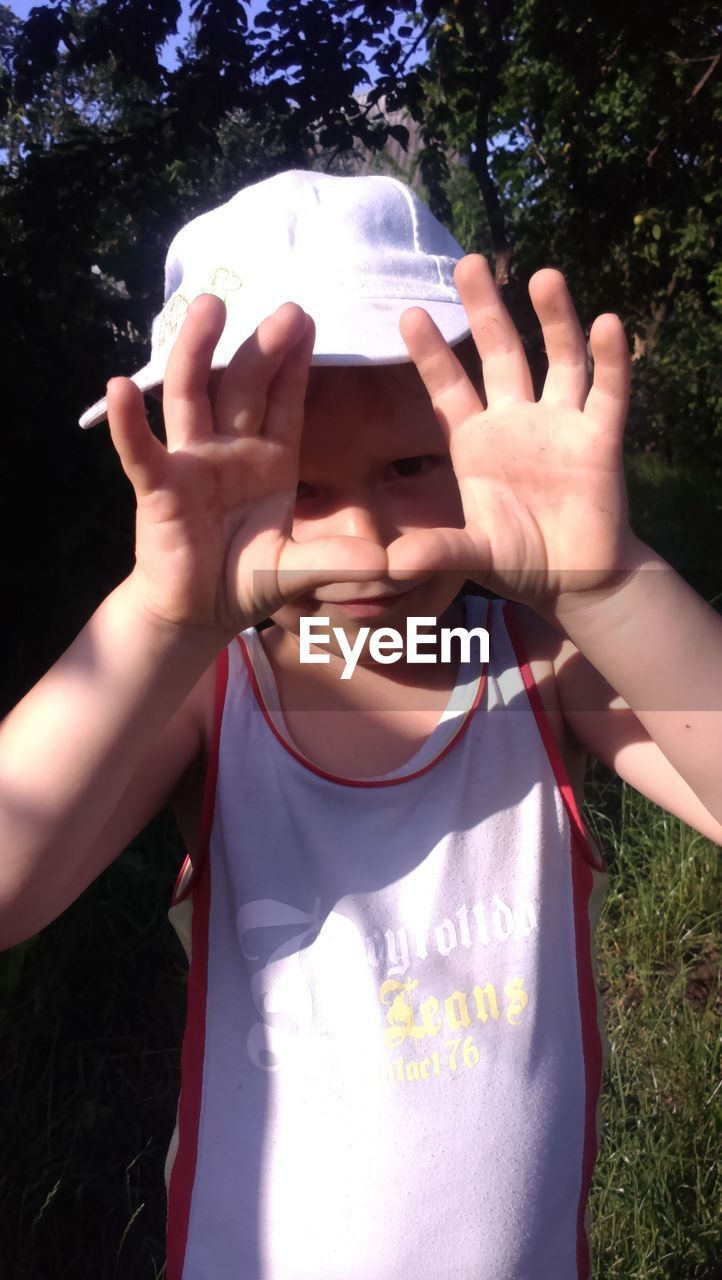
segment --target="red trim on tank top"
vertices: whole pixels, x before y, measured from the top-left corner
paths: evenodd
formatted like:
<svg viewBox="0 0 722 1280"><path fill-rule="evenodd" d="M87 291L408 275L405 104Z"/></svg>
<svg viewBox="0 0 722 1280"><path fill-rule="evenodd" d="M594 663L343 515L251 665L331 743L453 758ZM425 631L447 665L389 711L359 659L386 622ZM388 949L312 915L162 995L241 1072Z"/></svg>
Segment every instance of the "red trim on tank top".
<svg viewBox="0 0 722 1280"><path fill-rule="evenodd" d="M423 775L440 762L453 748L469 727L473 715L481 703L487 683L487 664L483 664L479 685L473 704L468 710L462 724L442 750L421 768L411 773L388 779L352 779L330 773L317 766L290 744L277 729L266 707L257 679L247 643L241 634L237 638L256 700L271 731L286 751L308 770L321 777L336 784L358 788L387 787L411 781ZM487 606L485 626L489 634L489 645L491 645L491 624L492 610Z"/></svg>
<svg viewBox="0 0 722 1280"><path fill-rule="evenodd" d="M572 893L577 963L577 975L585 1081L585 1111L580 1190L577 1212L577 1264L579 1280L588 1280L590 1273L590 1249L585 1219L591 1183L598 1153L597 1110L601 1088L603 1065L603 1052L598 1017L598 997L592 961L592 947L590 929L590 900L594 885L593 872L585 858L575 856L571 854ZM571 837L572 845L581 838L576 830L572 829Z"/></svg>
<svg viewBox="0 0 722 1280"><path fill-rule="evenodd" d="M208 940L210 893L210 858L206 858L194 886L191 963L188 978L187 1013L181 1060L181 1086L178 1108L178 1145L169 1179L166 1243L167 1265L167 1280L181 1280L186 1252L190 1212L197 1162L205 1049L205 1035L208 965Z"/></svg>
<svg viewBox="0 0 722 1280"><path fill-rule="evenodd" d="M606 867L602 857L597 858L583 823L567 771L525 652L518 621L514 615L513 606L507 601L503 606L503 616L533 713L558 786L570 819L570 853L577 978L585 1085L584 1132L580 1189L577 1211L577 1262L578 1280L588 1280L590 1273L590 1249L585 1220L590 1187L598 1152L597 1109L600 1094L603 1065L603 1052L598 1016L598 995L593 968L590 923L590 900L594 885L593 871L604 874Z"/></svg>
<svg viewBox="0 0 722 1280"><path fill-rule="evenodd" d="M201 815L197 844L198 861L180 894L179 891L184 877L191 866L190 857L186 855L174 887L171 899L171 907L183 901L189 894L199 874L206 857L212 826L215 805L220 739L220 731L228 679L229 665L228 652L225 648L216 660L216 669L213 726L207 766L204 782Z"/></svg>
<svg viewBox="0 0 722 1280"><path fill-rule="evenodd" d="M167 1280L181 1280L185 1261L191 1204L196 1171L202 1095L208 979L208 940L211 885L210 859L208 852L215 805L221 726L227 684L229 663L227 648L217 658L214 721L205 782L198 846L199 862L179 901L193 889L193 903L190 968L188 976L187 1011L181 1058L181 1087L178 1106L178 1144L169 1179L166 1239Z"/></svg>

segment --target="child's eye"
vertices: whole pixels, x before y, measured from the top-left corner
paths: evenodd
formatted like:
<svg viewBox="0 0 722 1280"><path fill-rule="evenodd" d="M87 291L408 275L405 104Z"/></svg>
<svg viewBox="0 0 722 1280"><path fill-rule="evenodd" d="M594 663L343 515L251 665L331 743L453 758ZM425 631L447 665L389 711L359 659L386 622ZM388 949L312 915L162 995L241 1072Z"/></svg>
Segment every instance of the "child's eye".
<svg viewBox="0 0 722 1280"><path fill-rule="evenodd" d="M398 475L404 477L415 476L424 473L434 461L428 454L419 456L404 458L395 460L391 465Z"/></svg>

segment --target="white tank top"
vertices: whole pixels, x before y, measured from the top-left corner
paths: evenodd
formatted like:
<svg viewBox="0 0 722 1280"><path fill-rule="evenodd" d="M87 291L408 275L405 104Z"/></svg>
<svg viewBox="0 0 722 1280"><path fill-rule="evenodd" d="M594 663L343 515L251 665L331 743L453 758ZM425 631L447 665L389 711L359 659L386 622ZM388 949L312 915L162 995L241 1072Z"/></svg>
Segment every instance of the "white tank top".
<svg viewBox="0 0 722 1280"><path fill-rule="evenodd" d="M597 1146L597 1110L605 1047L593 968L592 937L606 881L603 859L586 834L517 635L512 607L468 596L466 625L489 627L489 670L463 663L448 705L431 737L405 766L374 779L352 780L320 770L295 749L283 724L270 665L253 628L238 636L218 662L215 734L204 797L200 866L183 865L168 913L191 959L177 1126L168 1152L168 1280L585 1280L590 1270L586 1207Z"/></svg>

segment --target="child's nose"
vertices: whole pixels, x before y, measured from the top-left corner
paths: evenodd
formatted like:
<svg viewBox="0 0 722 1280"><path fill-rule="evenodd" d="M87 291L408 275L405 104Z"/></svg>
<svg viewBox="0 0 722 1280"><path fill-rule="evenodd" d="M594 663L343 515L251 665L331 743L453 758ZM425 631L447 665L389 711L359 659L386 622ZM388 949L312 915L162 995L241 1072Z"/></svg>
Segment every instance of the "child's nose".
<svg viewBox="0 0 722 1280"><path fill-rule="evenodd" d="M384 512L381 504L365 499L348 500L339 505L331 518L334 525L334 532L340 535L360 537L386 547L398 535L398 531L390 527L388 517Z"/></svg>

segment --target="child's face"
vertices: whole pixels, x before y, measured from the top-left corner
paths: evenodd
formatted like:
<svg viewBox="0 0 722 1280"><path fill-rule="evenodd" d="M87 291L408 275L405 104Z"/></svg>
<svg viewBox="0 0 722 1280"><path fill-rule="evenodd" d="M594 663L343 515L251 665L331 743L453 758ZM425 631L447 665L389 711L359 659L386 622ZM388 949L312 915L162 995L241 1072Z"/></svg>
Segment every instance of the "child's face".
<svg viewBox="0 0 722 1280"><path fill-rule="evenodd" d="M298 543L309 543L309 564L313 558L313 540L341 535L361 537L386 547L403 534L426 528L464 526L463 509L446 442L414 364L311 369L307 395L293 536ZM360 627L390 626L404 633L406 616L432 615L439 619L464 584L464 575L435 572L414 578L410 587L381 578L372 582L347 581L323 586L279 610L272 619L286 631L298 635L300 617L330 617L330 626L341 626L351 643ZM394 593L399 599L360 612L338 601Z"/></svg>

